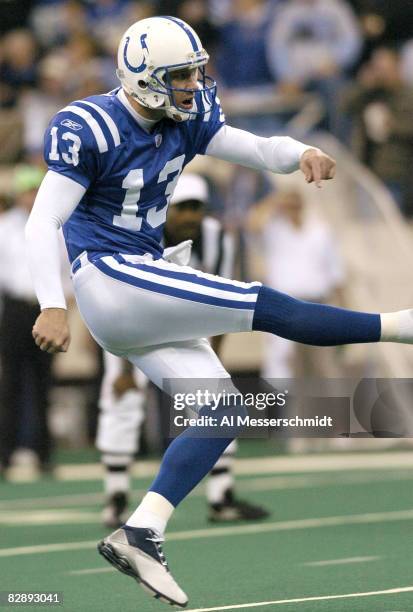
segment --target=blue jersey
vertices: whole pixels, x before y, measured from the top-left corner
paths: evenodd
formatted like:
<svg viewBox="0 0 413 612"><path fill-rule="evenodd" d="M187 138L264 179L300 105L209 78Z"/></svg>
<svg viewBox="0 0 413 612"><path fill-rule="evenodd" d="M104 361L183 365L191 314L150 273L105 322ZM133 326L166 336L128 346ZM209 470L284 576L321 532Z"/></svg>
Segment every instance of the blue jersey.
<svg viewBox="0 0 413 612"><path fill-rule="evenodd" d="M182 169L197 154L204 154L211 139L225 122L218 99L210 100L200 92L196 94L195 103L199 109L207 112L180 123L166 118L158 122L151 133L145 132L117 96L119 89L107 94L94 96L74 102L57 113L50 123L45 136L45 157L49 170L65 175L85 187L87 192L63 228L69 257L72 262L83 250L92 253L152 254L155 259L161 257L163 250L160 244L169 201Z"/></svg>

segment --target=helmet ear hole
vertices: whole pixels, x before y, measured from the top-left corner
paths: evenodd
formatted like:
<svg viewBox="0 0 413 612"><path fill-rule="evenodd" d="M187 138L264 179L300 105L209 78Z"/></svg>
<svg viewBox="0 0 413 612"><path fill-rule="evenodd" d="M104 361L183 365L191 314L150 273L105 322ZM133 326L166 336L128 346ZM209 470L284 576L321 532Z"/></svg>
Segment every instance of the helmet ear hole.
<svg viewBox="0 0 413 612"><path fill-rule="evenodd" d="M138 81L138 84L141 89L146 89L147 87L147 83L143 80L142 79Z"/></svg>

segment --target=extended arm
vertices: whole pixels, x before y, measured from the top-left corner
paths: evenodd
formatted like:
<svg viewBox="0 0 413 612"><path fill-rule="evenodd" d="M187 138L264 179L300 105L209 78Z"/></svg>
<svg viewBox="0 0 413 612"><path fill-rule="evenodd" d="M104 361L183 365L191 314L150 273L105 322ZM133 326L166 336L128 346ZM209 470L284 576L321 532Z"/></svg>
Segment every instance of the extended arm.
<svg viewBox="0 0 413 612"><path fill-rule="evenodd" d="M26 226L26 238L28 258L35 289L42 311L33 328L33 335L37 344L41 349L50 352L63 351L67 350L69 342L69 334L66 318L66 303L63 291L60 270L60 260L58 236L58 231L72 213L85 193L85 188L71 179L50 170L46 175L38 192L33 209Z"/></svg>
<svg viewBox="0 0 413 612"><path fill-rule="evenodd" d="M230 126L224 125L213 137L206 150L206 154L221 159L259 170L266 170L276 173L286 174L301 169L309 183L314 182L318 185L321 180L327 180L333 178L335 170L335 161L318 149L309 146L289 137L278 137L264 138Z"/></svg>

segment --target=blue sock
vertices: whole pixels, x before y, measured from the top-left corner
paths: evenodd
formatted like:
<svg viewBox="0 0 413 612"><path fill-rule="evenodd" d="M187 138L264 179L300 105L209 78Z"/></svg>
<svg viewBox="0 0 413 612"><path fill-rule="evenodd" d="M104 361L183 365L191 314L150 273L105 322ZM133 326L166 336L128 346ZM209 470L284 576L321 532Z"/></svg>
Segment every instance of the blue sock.
<svg viewBox="0 0 413 612"><path fill-rule="evenodd" d="M258 294L252 328L253 330L269 332L287 339L306 344L321 346L331 346L345 344L379 342L381 334L381 322L379 314L370 314L347 310L326 305L301 301L267 287L263 285Z"/></svg>
<svg viewBox="0 0 413 612"><path fill-rule="evenodd" d="M196 427L190 427L170 443L164 455L159 472L149 490L160 494L176 507L202 479L212 468L225 449L234 438L212 438L196 437Z"/></svg>
<svg viewBox="0 0 413 612"><path fill-rule="evenodd" d="M164 455L159 472L149 490L160 494L176 507L189 493L210 471L229 444L244 430L245 426L237 425L237 417L245 417L248 413L243 405L238 405L236 401L233 405L220 404L214 409L207 405L200 410L198 416L211 417L218 420L219 426L189 426L185 431L172 441ZM223 415L234 418L234 425L223 425L220 420Z"/></svg>

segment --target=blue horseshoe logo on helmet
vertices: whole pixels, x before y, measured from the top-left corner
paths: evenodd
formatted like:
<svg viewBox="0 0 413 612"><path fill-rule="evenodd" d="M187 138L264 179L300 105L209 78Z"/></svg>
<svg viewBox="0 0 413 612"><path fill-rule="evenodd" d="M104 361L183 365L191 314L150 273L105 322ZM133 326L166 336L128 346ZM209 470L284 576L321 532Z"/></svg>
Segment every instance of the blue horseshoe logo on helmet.
<svg viewBox="0 0 413 612"><path fill-rule="evenodd" d="M132 65L128 62L127 55L127 51L130 40L129 35L126 39L124 49L123 56L125 64L130 71L134 73L141 73L146 69L147 65L145 59L145 57L140 65L136 67ZM145 39L147 38L147 33L141 35L140 41L143 53L145 49L149 52Z"/></svg>

